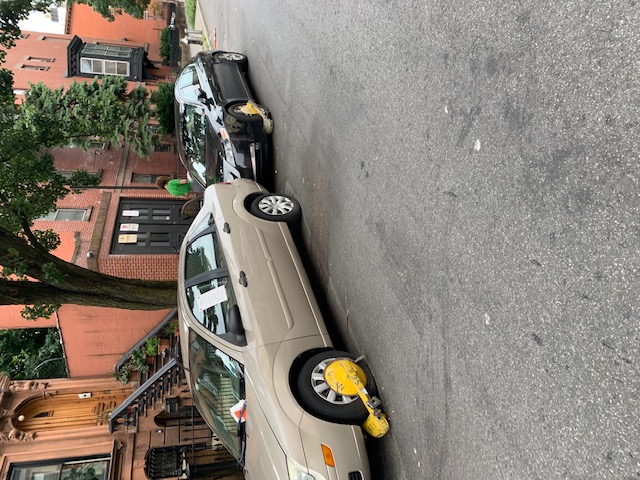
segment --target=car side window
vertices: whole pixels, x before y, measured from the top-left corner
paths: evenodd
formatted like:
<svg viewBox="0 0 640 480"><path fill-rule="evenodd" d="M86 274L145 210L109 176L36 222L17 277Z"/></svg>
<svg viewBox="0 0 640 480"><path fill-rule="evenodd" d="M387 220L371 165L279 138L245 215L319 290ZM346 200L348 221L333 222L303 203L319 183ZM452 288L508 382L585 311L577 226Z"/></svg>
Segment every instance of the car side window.
<svg viewBox="0 0 640 480"><path fill-rule="evenodd" d="M191 172L202 180L206 177L206 166L205 162L206 148L206 127L207 123L206 118L201 112L201 108L190 105L185 105L184 111L182 115L181 127L183 142L184 155L189 159L193 172Z"/></svg>
<svg viewBox="0 0 640 480"><path fill-rule="evenodd" d="M206 176L209 179L208 184L210 184L223 181L224 167L224 148L216 133L208 126L207 128L206 143L206 149L207 163L213 167L212 173Z"/></svg>
<svg viewBox="0 0 640 480"><path fill-rule="evenodd" d="M219 336L227 333L227 318L229 317L231 308L237 304L235 296L230 280L228 276L224 276L219 278L214 278L200 282L194 285L187 287L186 296L193 315L197 321L214 334Z"/></svg>

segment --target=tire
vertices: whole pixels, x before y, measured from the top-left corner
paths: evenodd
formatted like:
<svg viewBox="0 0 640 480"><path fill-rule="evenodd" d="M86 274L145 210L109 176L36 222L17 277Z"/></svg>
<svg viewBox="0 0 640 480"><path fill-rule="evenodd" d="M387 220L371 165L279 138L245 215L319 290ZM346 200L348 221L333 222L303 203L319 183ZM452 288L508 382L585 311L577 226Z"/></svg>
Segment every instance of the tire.
<svg viewBox="0 0 640 480"><path fill-rule="evenodd" d="M246 71L248 66L248 60L246 56L240 53L232 52L219 52L213 55L215 59L221 62L231 63L235 63L239 66L242 71Z"/></svg>
<svg viewBox="0 0 640 480"><path fill-rule="evenodd" d="M228 115L241 122L262 122L263 118L260 114L248 114L242 111L247 102L235 102L226 106L225 108ZM268 110L260 105L256 104L254 105L263 112L267 117L269 114Z"/></svg>
<svg viewBox="0 0 640 480"><path fill-rule="evenodd" d="M265 194L257 197L251 202L250 213L259 218L266 220L284 222L291 224L295 223L299 220L301 213L301 206L297 200L284 194Z"/></svg>
<svg viewBox="0 0 640 480"><path fill-rule="evenodd" d="M350 353L339 351L323 351L313 356L305 362L300 371L297 381L297 390L301 406L311 414L321 419L335 423L358 425L362 424L367 418L369 414L366 408L357 395L354 397L342 396L331 390L324 380L323 374L326 367L332 360L340 358L354 358ZM363 361L357 364L362 368L366 377L366 388L370 395L377 395L377 389L370 370Z"/></svg>

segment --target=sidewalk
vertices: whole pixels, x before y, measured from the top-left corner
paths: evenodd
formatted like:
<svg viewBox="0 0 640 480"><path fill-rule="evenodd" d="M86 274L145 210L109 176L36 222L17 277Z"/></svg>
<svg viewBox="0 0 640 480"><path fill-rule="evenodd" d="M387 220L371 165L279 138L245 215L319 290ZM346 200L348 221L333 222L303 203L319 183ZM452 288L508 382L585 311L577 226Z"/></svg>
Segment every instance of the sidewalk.
<svg viewBox="0 0 640 480"><path fill-rule="evenodd" d="M182 41L186 36L186 31L189 27L187 26L185 12L185 6L184 1L178 1L179 11L181 11L179 25L180 30L181 60L181 66L183 66L193 57L199 52L203 50L210 50L214 49L215 43L215 39L207 30L198 1L196 5L195 22L193 30L202 32L202 35L192 34L191 38L202 39L202 44L191 43L187 44Z"/></svg>

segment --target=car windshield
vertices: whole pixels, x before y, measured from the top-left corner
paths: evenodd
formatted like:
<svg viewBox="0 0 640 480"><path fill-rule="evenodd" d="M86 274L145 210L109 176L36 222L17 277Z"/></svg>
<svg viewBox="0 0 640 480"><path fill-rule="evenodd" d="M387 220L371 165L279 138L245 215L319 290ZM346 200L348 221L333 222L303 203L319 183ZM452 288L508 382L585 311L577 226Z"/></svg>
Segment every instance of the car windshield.
<svg viewBox="0 0 640 480"><path fill-rule="evenodd" d="M214 183L222 178L224 151L221 143L217 135L207 120L202 107L186 104L181 114L180 129L180 134L182 141L182 150L191 174L203 185Z"/></svg>
<svg viewBox="0 0 640 480"><path fill-rule="evenodd" d="M212 345L194 331L190 329L190 359L190 376L192 384L193 399L199 411L210 426L228 449L237 459L241 459L240 439L237 432L237 423L230 412L231 408L244 398L244 369L243 365Z"/></svg>

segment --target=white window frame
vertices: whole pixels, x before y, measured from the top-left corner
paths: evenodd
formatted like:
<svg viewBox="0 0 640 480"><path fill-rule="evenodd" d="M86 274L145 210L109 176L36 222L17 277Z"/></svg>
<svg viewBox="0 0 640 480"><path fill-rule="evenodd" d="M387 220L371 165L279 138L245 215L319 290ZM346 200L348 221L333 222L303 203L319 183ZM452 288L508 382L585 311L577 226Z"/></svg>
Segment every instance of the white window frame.
<svg viewBox="0 0 640 480"><path fill-rule="evenodd" d="M90 217L92 208L90 207L85 209L79 208L58 208L51 212L37 219L37 220L48 221L88 221ZM82 212L82 218L78 219L62 219L58 218L61 212Z"/></svg>
<svg viewBox="0 0 640 480"><path fill-rule="evenodd" d="M108 75L121 76L128 77L130 73L130 66L129 62L125 62L109 59L101 59L89 57L81 57L81 73L89 74ZM125 67L126 73L118 73L119 68L124 65ZM99 71L95 68L99 65Z"/></svg>

